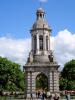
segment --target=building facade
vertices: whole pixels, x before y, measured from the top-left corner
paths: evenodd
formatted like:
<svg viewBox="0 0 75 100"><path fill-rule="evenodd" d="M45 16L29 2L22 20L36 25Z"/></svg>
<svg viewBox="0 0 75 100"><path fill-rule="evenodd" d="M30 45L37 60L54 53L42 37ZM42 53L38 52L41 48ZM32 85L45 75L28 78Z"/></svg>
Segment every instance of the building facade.
<svg viewBox="0 0 75 100"><path fill-rule="evenodd" d="M28 57L27 62L24 67L25 73L26 86L25 93L26 97L31 97L33 95L34 98L36 95L35 96L36 92L36 78L39 74L43 73L48 79L48 90L52 93L58 93L59 91L59 72L58 70L59 66L55 60L53 54L53 53L50 47L50 39L51 31L52 31L47 22L46 23L44 16L45 18L45 11L41 8L39 8L36 13L36 20L32 27L31 32L30 30L31 36L32 44L31 48L32 47Z"/></svg>

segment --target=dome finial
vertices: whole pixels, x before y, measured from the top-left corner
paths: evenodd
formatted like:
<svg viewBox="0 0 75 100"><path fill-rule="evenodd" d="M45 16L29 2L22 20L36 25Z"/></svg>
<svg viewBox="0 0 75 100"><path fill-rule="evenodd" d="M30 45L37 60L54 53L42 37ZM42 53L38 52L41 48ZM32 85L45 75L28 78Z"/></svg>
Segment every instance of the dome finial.
<svg viewBox="0 0 75 100"><path fill-rule="evenodd" d="M39 7L36 13L37 15L37 19L42 18L44 18L45 10L44 12L43 8L40 7L40 9Z"/></svg>

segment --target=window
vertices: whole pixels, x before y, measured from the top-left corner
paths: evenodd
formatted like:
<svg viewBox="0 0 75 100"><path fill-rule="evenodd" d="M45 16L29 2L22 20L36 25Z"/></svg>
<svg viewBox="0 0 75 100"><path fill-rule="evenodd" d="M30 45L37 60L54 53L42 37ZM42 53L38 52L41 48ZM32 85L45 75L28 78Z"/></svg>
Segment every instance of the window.
<svg viewBox="0 0 75 100"><path fill-rule="evenodd" d="M46 50L48 50L48 36L46 36Z"/></svg>
<svg viewBox="0 0 75 100"><path fill-rule="evenodd" d="M42 14L40 12L40 18L42 18Z"/></svg>
<svg viewBox="0 0 75 100"><path fill-rule="evenodd" d="M41 34L39 37L39 46L40 50L43 50L43 36Z"/></svg>
<svg viewBox="0 0 75 100"><path fill-rule="evenodd" d="M34 36L34 52L36 52L37 46L37 39L35 34Z"/></svg>

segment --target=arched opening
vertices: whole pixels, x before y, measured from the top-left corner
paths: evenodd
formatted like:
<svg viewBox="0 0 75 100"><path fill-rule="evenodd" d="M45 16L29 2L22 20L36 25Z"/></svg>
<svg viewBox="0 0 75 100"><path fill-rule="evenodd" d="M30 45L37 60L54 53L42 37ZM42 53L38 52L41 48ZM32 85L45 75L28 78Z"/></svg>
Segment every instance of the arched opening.
<svg viewBox="0 0 75 100"><path fill-rule="evenodd" d="M48 52L48 36L46 36L46 49Z"/></svg>
<svg viewBox="0 0 75 100"><path fill-rule="evenodd" d="M40 50L43 50L43 36L41 34L39 37L39 46Z"/></svg>
<svg viewBox="0 0 75 100"><path fill-rule="evenodd" d="M47 91L48 89L48 78L45 74L41 73L37 75L36 80L36 90L43 90Z"/></svg>

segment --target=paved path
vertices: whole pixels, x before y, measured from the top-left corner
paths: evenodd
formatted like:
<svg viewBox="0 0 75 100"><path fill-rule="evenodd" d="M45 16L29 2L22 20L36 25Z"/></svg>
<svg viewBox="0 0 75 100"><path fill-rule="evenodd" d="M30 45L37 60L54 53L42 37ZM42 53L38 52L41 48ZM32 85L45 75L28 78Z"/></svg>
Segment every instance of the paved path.
<svg viewBox="0 0 75 100"><path fill-rule="evenodd" d="M42 100L40 99L13 99L14 100ZM61 100L68 100L66 99L58 99ZM43 99L46 100L51 100L49 99ZM71 100L75 100L75 99L69 99ZM12 100L12 99L8 99L8 100ZM53 100L55 99L50 99ZM3 100L3 99L2 98L2 100Z"/></svg>
<svg viewBox="0 0 75 100"><path fill-rule="evenodd" d="M23 99L26 100L42 100L40 99ZM66 99L58 99L61 100L68 100ZM46 100L51 100L49 99L43 99ZM75 99L69 99L71 100L75 100ZM50 99L53 100L55 99Z"/></svg>

